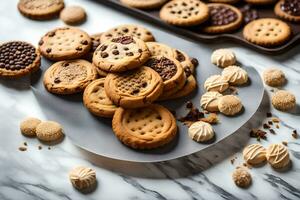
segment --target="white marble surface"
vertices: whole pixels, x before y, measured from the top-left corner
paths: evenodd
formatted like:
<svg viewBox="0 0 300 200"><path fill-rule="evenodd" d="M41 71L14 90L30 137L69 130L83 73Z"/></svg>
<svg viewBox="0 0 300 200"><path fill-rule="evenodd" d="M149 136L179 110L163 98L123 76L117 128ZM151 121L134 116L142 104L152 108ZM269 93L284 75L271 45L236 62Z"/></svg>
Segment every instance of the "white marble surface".
<svg viewBox="0 0 300 200"><path fill-rule="evenodd" d="M249 123L235 134L234 138L204 152L173 161L155 164L140 164L115 161L99 157L81 150L72 144L68 138L50 150L44 144L42 150L38 150L39 141L33 139L25 138L19 132L19 123L25 116L34 116L46 119L42 108L40 108L30 88L30 83L28 77L17 81L0 79L0 117L0 200L65 199L72 199L76 200L87 199L174 199L182 200L201 199L300 199L300 141L292 138L291 134L293 129L300 131L300 111L299 107L290 113L283 113L272 109L269 102L270 88L266 88L265 98L259 110ZM253 185L247 189L237 188L232 181L231 174L234 168L243 162L240 149L248 143L255 143L257 140L247 138L249 128L259 127L265 119L265 112L271 112L282 120L280 129L276 129L277 135L268 134L268 140L261 143L266 146L271 143L285 141L289 142L288 147L290 151L292 162L292 168L286 172L275 171L268 165L250 170L253 178ZM260 72L265 68L271 66L277 66L285 72L288 78L288 84L283 88L293 92L300 102L300 46L281 56L269 56L261 55L247 49L230 44L211 45L186 42L187 47L207 48L209 52L216 48L223 47L230 47L235 51L240 62L254 67ZM7 1L2 0L0 9L1 41L14 40L24 40L37 44L40 36L50 29L63 25L61 21L55 20L44 22L32 21L22 17L16 10L17 0ZM115 25L125 23L136 23L143 24L152 30L157 36L167 34L157 30L156 27L145 24L130 17L92 2L81 0L75 1L67 0L67 4L80 4L86 7L89 17L87 22L80 27L91 33L101 32ZM73 189L68 179L68 170L77 165L84 165L93 167L97 171L98 187L93 193L83 194ZM28 151L21 152L17 149L25 140L28 144ZM176 45L176 37L171 35L168 43ZM233 166L229 161L234 156L238 157ZM208 55L200 58L209 59Z"/></svg>

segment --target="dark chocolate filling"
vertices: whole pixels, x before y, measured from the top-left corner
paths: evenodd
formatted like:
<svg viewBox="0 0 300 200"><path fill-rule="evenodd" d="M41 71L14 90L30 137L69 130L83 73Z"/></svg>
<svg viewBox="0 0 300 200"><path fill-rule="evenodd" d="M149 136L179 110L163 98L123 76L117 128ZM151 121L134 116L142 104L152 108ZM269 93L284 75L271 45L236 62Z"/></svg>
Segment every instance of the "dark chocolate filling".
<svg viewBox="0 0 300 200"><path fill-rule="evenodd" d="M212 6L209 8L210 12L210 24L214 26L220 26L229 24L237 20L238 18L238 16L236 12L230 8L225 6Z"/></svg>
<svg viewBox="0 0 300 200"><path fill-rule="evenodd" d="M244 21L246 24L250 22L259 18L259 16L258 11L250 7L252 6L248 4L246 5L239 10L242 12Z"/></svg>
<svg viewBox="0 0 300 200"><path fill-rule="evenodd" d="M134 42L134 41L133 37L129 36L121 36L123 37L114 38L113 37L112 42L124 44L124 45L129 44Z"/></svg>
<svg viewBox="0 0 300 200"><path fill-rule="evenodd" d="M300 1L298 0L284 0L281 4L280 6L281 10L291 15L296 16L300 16Z"/></svg>
<svg viewBox="0 0 300 200"><path fill-rule="evenodd" d="M165 81L171 79L177 72L177 67L175 63L171 60L165 57L162 57L158 59L156 58L150 58L145 65L152 68L153 69L160 75L164 82Z"/></svg>

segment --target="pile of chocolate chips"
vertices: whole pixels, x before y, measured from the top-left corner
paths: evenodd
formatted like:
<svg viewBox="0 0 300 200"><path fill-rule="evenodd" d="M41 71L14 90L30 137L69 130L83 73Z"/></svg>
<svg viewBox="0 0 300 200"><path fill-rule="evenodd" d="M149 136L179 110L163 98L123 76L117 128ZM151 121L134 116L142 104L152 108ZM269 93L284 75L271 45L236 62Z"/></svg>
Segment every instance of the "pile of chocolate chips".
<svg viewBox="0 0 300 200"><path fill-rule="evenodd" d="M204 118L204 113L199 111L199 109L194 107L193 103L189 101L188 103L187 101L186 108L190 109L189 110L189 111L186 116L182 117L178 119L181 122L185 122L189 121L193 122L198 121L202 118Z"/></svg>
<svg viewBox="0 0 300 200"><path fill-rule="evenodd" d="M300 1L298 0L284 0L280 6L281 10L291 15L296 16L300 16Z"/></svg>
<svg viewBox="0 0 300 200"><path fill-rule="evenodd" d="M233 22L237 20L237 13L233 10L227 7L223 6L212 6L214 7L210 7L210 14L211 16L210 21L211 25L215 26L219 26L226 25Z"/></svg>
<svg viewBox="0 0 300 200"><path fill-rule="evenodd" d="M11 71L17 70L21 70L32 64L35 60L37 56L35 47L25 42L19 41L12 41L14 42L3 43L5 44L0 45L0 68L4 68L7 70L13 70Z"/></svg>
<svg viewBox="0 0 300 200"><path fill-rule="evenodd" d="M241 11L243 15L244 23L246 23L246 24L250 22L259 18L259 16L258 11L252 8L250 4L249 6L248 4L246 5L239 10Z"/></svg>
<svg viewBox="0 0 300 200"><path fill-rule="evenodd" d="M165 81L171 79L177 72L177 68L174 62L171 60L165 57L161 57L160 59L154 58L149 59L145 65L152 68L153 69L162 77L163 81Z"/></svg>

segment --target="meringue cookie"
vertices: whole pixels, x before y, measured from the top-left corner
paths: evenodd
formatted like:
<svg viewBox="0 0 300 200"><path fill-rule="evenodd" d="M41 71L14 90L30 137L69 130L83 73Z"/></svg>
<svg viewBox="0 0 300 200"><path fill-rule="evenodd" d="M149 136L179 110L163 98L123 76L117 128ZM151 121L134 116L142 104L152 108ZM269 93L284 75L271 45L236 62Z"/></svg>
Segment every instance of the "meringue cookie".
<svg viewBox="0 0 300 200"><path fill-rule="evenodd" d="M230 84L235 85L241 85L247 83L248 79L248 73L243 69L238 66L232 65L234 66L229 66L223 70L222 75Z"/></svg>
<svg viewBox="0 0 300 200"><path fill-rule="evenodd" d="M208 123L200 121L194 123L189 127L188 134L189 132L189 137L198 142L204 142L208 141L214 137L214 131L211 125Z"/></svg>
<svg viewBox="0 0 300 200"><path fill-rule="evenodd" d="M218 102L218 107L221 113L225 114L226 115L232 116L239 113L242 109L243 106L240 99L236 96L232 95L226 95L222 97L221 96Z"/></svg>
<svg viewBox="0 0 300 200"><path fill-rule="evenodd" d="M272 144L267 148L267 152L266 154L268 163L273 167L276 168L283 168L287 166L289 164L290 160L288 149L282 144Z"/></svg>
<svg viewBox="0 0 300 200"><path fill-rule="evenodd" d="M266 149L260 144L251 144L244 148L243 153L244 160L249 164L253 165L257 165L263 163L266 159Z"/></svg>
<svg viewBox="0 0 300 200"><path fill-rule="evenodd" d="M228 80L226 80L220 75L213 75L211 76L206 80L204 84L204 88L208 91L214 91L222 93L223 92L227 89L228 89L229 85L227 81Z"/></svg>
<svg viewBox="0 0 300 200"><path fill-rule="evenodd" d="M229 49L219 49L214 51L211 57L211 62L219 67L225 68L226 67L231 66L229 65L234 65L236 62L236 57L234 53L234 52Z"/></svg>
<svg viewBox="0 0 300 200"><path fill-rule="evenodd" d="M210 112L215 112L219 111L218 106L218 102L219 98L223 96L223 95L218 92L217 92L211 91L213 92L207 92L202 95L200 102L201 107L206 110Z"/></svg>
<svg viewBox="0 0 300 200"><path fill-rule="evenodd" d="M69 176L71 182L74 187L79 190L84 190L93 188L93 187L96 182L96 174L95 170L92 169L87 167L80 166L75 168L70 171Z"/></svg>

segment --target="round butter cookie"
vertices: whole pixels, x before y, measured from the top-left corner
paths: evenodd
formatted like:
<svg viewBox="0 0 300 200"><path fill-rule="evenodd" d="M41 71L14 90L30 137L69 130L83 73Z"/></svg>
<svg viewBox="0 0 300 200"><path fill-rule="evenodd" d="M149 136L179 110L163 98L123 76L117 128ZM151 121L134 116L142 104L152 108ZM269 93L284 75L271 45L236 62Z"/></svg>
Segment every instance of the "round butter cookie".
<svg viewBox="0 0 300 200"><path fill-rule="evenodd" d="M249 164L252 165L258 165L266 161L266 149L260 144L251 144L244 148L243 153L244 160Z"/></svg>
<svg viewBox="0 0 300 200"><path fill-rule="evenodd" d="M295 95L288 91L283 90L279 90L273 94L272 99L272 104L277 110L284 111L288 111L296 107L296 99Z"/></svg>
<svg viewBox="0 0 300 200"><path fill-rule="evenodd" d="M149 59L150 53L146 45L142 40L135 38L131 36L121 36L119 37L115 37L105 41L97 48L93 56L93 64L97 67L105 71L110 72L122 72L140 67Z"/></svg>
<svg viewBox="0 0 300 200"><path fill-rule="evenodd" d="M38 123L40 124L36 127L36 135L38 139L44 142L54 142L59 140L63 138L64 134L63 135L63 130L60 124L56 122L52 121L45 121L45 122Z"/></svg>
<svg viewBox="0 0 300 200"><path fill-rule="evenodd" d="M265 84L266 84L272 87L278 87L283 86L286 82L285 74L284 74L282 70L274 68L268 68L270 69L266 69L263 73L263 77Z"/></svg>
<svg viewBox="0 0 300 200"><path fill-rule="evenodd" d="M188 132L190 138L198 142L206 142L210 140L214 137L214 131L211 125L208 123L200 121L198 121L194 123L189 127Z"/></svg>
<svg viewBox="0 0 300 200"><path fill-rule="evenodd" d="M176 120L169 110L160 105L152 104L147 107L135 109L125 109L120 107L116 111L112 121L112 127L115 134L120 141L126 145L132 148L137 149L151 149L159 147L164 145L170 142L176 136L177 132Z"/></svg>
<svg viewBox="0 0 300 200"><path fill-rule="evenodd" d="M106 76L104 87L105 87L105 91L108 97L113 101L115 105L120 106L126 108L134 108L143 107L151 103L157 99L161 94L163 90L163 81L157 72L152 69L148 67L142 67L135 70L132 70L125 73L119 74L113 74L111 73Z"/></svg>
<svg viewBox="0 0 300 200"><path fill-rule="evenodd" d="M205 89L210 92L210 91L214 91L222 93L223 92L229 88L229 84L227 80L226 80L220 75L212 75L205 81L204 86Z"/></svg>
<svg viewBox="0 0 300 200"><path fill-rule="evenodd" d="M69 178L72 184L76 189L81 190L86 190L93 189L96 183L96 172L95 170L88 167L81 166L77 166L79 167L76 167L69 172Z"/></svg>
<svg viewBox="0 0 300 200"><path fill-rule="evenodd" d="M274 9L275 14L281 18L292 22L300 22L300 1L298 0L281 0L279 1L278 1Z"/></svg>
<svg viewBox="0 0 300 200"><path fill-rule="evenodd" d="M168 1L168 0L137 0L120 0L121 2L122 3L130 7L141 9L145 10L158 8L164 4L164 3Z"/></svg>
<svg viewBox="0 0 300 200"><path fill-rule="evenodd" d="M222 72L222 77L230 83L228 84L235 85L242 85L248 82L248 74L245 70L238 66L228 66L230 67L226 67Z"/></svg>
<svg viewBox="0 0 300 200"><path fill-rule="evenodd" d="M231 116L235 115L241 112L241 111L243 107L241 100L236 96L232 95L226 95L224 96L219 98L218 104L218 108L220 112L226 115Z"/></svg>
<svg viewBox="0 0 300 200"><path fill-rule="evenodd" d="M211 62L219 67L220 67L224 68L235 64L236 62L236 58L235 54L232 50L228 49L218 49L214 51L211 56Z"/></svg>
<svg viewBox="0 0 300 200"><path fill-rule="evenodd" d="M30 117L25 119L21 122L20 127L21 133L25 136L32 137L36 136L36 128L41 122L42 121L36 118Z"/></svg>
<svg viewBox="0 0 300 200"><path fill-rule="evenodd" d="M151 54L151 56L164 56L174 58L175 56L172 48L164 44L156 42L147 42L146 44Z"/></svg>
<svg viewBox="0 0 300 200"><path fill-rule="evenodd" d="M251 175L245 167L239 167L233 172L232 176L233 180L238 187L245 188L249 187L251 185L252 179Z"/></svg>
<svg viewBox="0 0 300 200"><path fill-rule="evenodd" d="M201 107L205 110L209 111L210 112L217 112L219 111L218 106L218 102L219 100L223 95L218 92L210 91L212 92L207 92L202 95L200 102Z"/></svg>
<svg viewBox="0 0 300 200"><path fill-rule="evenodd" d="M69 6L65 8L60 12L60 19L65 23L71 25L75 25L83 23L86 19L86 13L84 9L80 6Z"/></svg>
<svg viewBox="0 0 300 200"><path fill-rule="evenodd" d="M287 148L282 144L278 143L280 144L272 144L267 148L267 152L266 154L267 160L270 165L275 168L283 168L287 166L290 162L289 152Z"/></svg>

